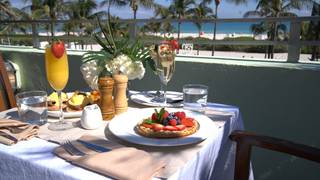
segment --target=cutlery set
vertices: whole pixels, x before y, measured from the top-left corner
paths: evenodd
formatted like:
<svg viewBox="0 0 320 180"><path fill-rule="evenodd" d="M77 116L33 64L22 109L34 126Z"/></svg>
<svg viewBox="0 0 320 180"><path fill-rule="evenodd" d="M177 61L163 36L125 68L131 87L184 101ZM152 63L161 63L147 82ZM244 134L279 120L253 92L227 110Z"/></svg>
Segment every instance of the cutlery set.
<svg viewBox="0 0 320 180"><path fill-rule="evenodd" d="M86 153L80 150L75 146L68 140L60 145L62 145L62 146L70 155L75 156L82 156L87 155ZM99 153L111 151L111 149L101 146L85 141L79 139L79 140L76 141L80 143L83 145L87 148L96 152L100 152Z"/></svg>

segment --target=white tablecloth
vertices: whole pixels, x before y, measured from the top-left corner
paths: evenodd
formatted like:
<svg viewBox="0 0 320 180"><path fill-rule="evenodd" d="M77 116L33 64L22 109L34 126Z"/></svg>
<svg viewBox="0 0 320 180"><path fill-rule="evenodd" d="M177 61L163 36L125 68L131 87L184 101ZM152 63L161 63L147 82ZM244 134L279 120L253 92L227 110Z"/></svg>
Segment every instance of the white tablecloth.
<svg viewBox="0 0 320 180"><path fill-rule="evenodd" d="M6 180L15 179L35 179L33 180L53 179L57 180L62 179L108 179L108 178L98 174L73 165L57 157L52 154L53 149L59 145L38 138L34 138L28 141L24 141L12 146L8 146L0 144L0 179ZM215 135L210 137L205 141L206 143L196 155L174 174L168 179L194 179L194 180L210 179L233 180L235 146L236 145L229 140L228 135L234 130L239 129L243 129L243 124L239 110L237 107L229 106L218 104L209 103L208 108L207 115L216 121L221 122L221 127ZM1 117L6 116L6 112L0 112Z"/></svg>

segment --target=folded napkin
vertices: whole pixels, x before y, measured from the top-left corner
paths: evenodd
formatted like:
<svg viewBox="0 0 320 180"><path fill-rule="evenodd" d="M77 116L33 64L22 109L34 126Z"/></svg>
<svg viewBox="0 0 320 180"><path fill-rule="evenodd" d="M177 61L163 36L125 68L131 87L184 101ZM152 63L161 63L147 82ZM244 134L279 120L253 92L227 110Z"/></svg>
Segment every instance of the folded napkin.
<svg viewBox="0 0 320 180"><path fill-rule="evenodd" d="M37 135L39 128L37 125L33 125L19 121L10 119L0 119L0 143L8 145L11 145L16 143L19 141L23 140L27 140Z"/></svg>
<svg viewBox="0 0 320 180"><path fill-rule="evenodd" d="M123 147L112 149L111 151L102 153L97 153L87 149L78 142L72 142L77 148L89 155L81 156L72 156L61 147L61 146L55 149L54 153L58 156L70 162L75 165L82 167L113 178L124 180L144 180L151 179L154 174L165 166L165 162L160 160L153 157L147 152L130 147Z"/></svg>

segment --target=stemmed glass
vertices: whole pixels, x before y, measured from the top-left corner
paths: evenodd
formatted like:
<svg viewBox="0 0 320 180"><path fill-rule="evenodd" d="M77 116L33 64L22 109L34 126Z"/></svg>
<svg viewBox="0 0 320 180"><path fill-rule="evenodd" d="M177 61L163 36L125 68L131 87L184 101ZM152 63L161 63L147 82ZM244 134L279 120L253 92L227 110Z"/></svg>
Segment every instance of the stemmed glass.
<svg viewBox="0 0 320 180"><path fill-rule="evenodd" d="M49 45L45 50L45 59L46 73L47 79L50 85L53 89L57 91L58 96L59 100L59 121L57 122L52 123L47 127L51 130L52 130L56 131L69 129L73 127L72 124L64 121L64 116L62 106L62 102L61 95L62 91L65 87L68 81L69 73L68 60L67 55L65 50L64 49L63 55L59 58L58 58L53 54L52 49Z"/></svg>
<svg viewBox="0 0 320 180"><path fill-rule="evenodd" d="M163 106L167 106L167 85L168 83L171 79L173 75L175 68L175 49L170 42L166 41L163 42L162 41L159 45L153 46L151 47L150 52L150 53L152 57L155 62L156 68L156 72L159 77L161 82L163 85L164 95L164 99Z"/></svg>

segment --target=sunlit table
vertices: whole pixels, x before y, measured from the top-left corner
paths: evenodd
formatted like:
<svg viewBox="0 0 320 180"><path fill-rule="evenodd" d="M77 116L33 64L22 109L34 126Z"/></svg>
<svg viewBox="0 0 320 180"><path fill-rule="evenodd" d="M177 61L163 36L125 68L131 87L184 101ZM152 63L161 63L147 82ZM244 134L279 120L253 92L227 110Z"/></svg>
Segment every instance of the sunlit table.
<svg viewBox="0 0 320 180"><path fill-rule="evenodd" d="M99 136L116 145L123 146L133 146L151 153L154 156L163 157L168 159L168 168L172 168L172 171L168 170L164 175L169 179L215 179L232 180L233 178L235 151L235 144L229 140L228 135L234 130L239 129L243 129L243 124L238 107L209 103L206 113L215 123L217 127L214 127L211 135L205 140L198 144L188 146L160 148L137 145L119 139L111 134L100 131L105 131L104 126L100 129L91 131L87 131L80 128L72 130L81 136L77 131L88 134ZM0 168L1 174L0 179L53 179L57 180L76 179L109 179L109 178L96 173L73 165L57 157L51 152L59 145L48 141L51 137L41 136L45 139L35 138L28 141L23 141L11 146L7 146L0 144ZM9 117L16 118L16 110L12 109L0 113L0 118ZM56 135L62 137L67 136L71 132L65 133L57 132ZM129 110L133 110L140 107L136 105L131 105Z"/></svg>

